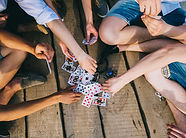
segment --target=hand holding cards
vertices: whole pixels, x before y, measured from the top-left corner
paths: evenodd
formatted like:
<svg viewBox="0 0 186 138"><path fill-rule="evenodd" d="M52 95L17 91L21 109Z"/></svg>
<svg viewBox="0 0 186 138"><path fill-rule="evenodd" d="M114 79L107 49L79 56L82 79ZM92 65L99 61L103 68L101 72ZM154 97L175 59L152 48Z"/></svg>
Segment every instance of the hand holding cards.
<svg viewBox="0 0 186 138"><path fill-rule="evenodd" d="M91 105L91 104L99 106L106 106L106 101L107 97L109 100L111 96L111 94L107 93L102 91L101 86L101 84L97 82L92 81L95 80L93 75L81 68L79 64L76 69L75 65L74 67L74 62L77 62L75 58L70 59L66 57L65 59L65 63L62 65L62 69L70 73L71 73L69 78L68 83L69 84L72 86L76 85L77 83L77 87L72 90L75 92L81 93L85 95L84 99L82 103L82 105L89 108ZM102 97L94 96L100 93L102 93Z"/></svg>
<svg viewBox="0 0 186 138"><path fill-rule="evenodd" d="M97 36L93 36L93 38L92 36L89 42L88 43L86 38L81 42L86 45L90 45L94 44L97 40Z"/></svg>

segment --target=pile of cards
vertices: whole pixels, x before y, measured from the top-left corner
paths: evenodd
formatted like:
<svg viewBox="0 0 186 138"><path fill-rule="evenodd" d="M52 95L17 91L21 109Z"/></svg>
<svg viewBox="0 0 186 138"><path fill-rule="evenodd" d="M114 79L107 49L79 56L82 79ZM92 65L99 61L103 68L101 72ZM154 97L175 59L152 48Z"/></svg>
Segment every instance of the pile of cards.
<svg viewBox="0 0 186 138"><path fill-rule="evenodd" d="M88 108L92 105L90 104L101 106L106 106L106 99L110 99L111 95L110 93L104 92L103 92L101 88L101 84L97 82L92 81L94 78L94 76L83 69L82 69L79 64L76 69L75 65L74 67L74 62L77 62L76 57L75 59L74 55L72 60L66 57L65 59L65 63L62 65L62 69L72 74L70 76L68 82L68 84L70 84L72 86L77 84L77 87L72 91L79 92L85 95L84 99L82 103L82 105L88 107ZM100 97L96 96L100 93L102 93L102 96Z"/></svg>

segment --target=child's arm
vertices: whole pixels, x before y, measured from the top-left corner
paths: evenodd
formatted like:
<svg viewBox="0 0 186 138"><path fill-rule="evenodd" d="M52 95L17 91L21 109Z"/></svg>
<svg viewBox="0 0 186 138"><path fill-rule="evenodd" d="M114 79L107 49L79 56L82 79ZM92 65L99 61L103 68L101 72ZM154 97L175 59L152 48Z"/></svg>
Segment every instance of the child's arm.
<svg viewBox="0 0 186 138"><path fill-rule="evenodd" d="M86 36L87 42L89 42L91 35L92 33L92 35L97 37L98 39L98 33L93 24L93 17L91 4L91 0L82 0L83 7L85 15L86 21ZM97 41L96 39L95 43Z"/></svg>
<svg viewBox="0 0 186 138"><path fill-rule="evenodd" d="M34 100L21 103L13 105L9 105L5 106L0 105L0 121L8 121L17 119L33 113L51 105L56 104L60 102L66 104L70 104L74 102L75 102L80 99L81 94L70 91L71 88L68 88L62 91L63 92L58 92L46 97Z"/></svg>
<svg viewBox="0 0 186 138"><path fill-rule="evenodd" d="M49 61L51 61L53 57L54 53L53 49L50 45L43 43L38 44L35 46L33 46L33 44L25 40L20 37L8 32L1 30L0 31L0 42L2 45L10 48L19 50L28 52L36 56L37 58L42 59L46 59L46 55Z"/></svg>

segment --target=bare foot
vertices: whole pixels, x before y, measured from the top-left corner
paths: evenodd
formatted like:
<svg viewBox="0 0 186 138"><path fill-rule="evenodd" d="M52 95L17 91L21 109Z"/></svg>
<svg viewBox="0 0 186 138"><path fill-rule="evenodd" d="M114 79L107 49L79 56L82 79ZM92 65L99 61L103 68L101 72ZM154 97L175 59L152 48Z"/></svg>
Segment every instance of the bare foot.
<svg viewBox="0 0 186 138"><path fill-rule="evenodd" d="M168 129L168 137L171 138L186 138L186 132L183 131L175 125L173 124L169 124L167 125Z"/></svg>
<svg viewBox="0 0 186 138"><path fill-rule="evenodd" d="M17 91L22 89L20 84L21 80L21 78L16 78L14 79L6 85L4 89L3 89L1 93L0 91L0 104L2 105L6 105L9 101L11 98Z"/></svg>
<svg viewBox="0 0 186 138"><path fill-rule="evenodd" d="M6 14L0 13L0 28L4 28L6 24L6 22L8 18L8 14Z"/></svg>

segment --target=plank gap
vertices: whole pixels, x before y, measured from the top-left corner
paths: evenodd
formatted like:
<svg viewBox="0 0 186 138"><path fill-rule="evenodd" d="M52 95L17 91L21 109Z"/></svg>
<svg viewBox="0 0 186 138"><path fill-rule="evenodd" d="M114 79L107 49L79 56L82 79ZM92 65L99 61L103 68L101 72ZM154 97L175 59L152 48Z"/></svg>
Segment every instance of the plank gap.
<svg viewBox="0 0 186 138"><path fill-rule="evenodd" d="M28 117L26 116L24 117L25 125L25 138L28 138ZM23 89L24 98L24 102L26 102L26 89Z"/></svg>
<svg viewBox="0 0 186 138"><path fill-rule="evenodd" d="M103 117L100 110L100 107L98 106L99 117L100 119L101 126L103 137L104 138L106 138L105 129L104 128Z"/></svg>
<svg viewBox="0 0 186 138"><path fill-rule="evenodd" d="M85 25L83 21L84 19L83 18L82 11L81 11L83 7L82 8L82 4L80 0L78 2L78 9L80 20L80 28L82 32L84 39L85 37L86 31L85 33L84 27ZM101 127L103 138L106 138L105 129L104 128L103 117L100 110L100 109L99 105L97 108L98 110L100 121ZM87 54L89 54L88 45L85 45L86 50Z"/></svg>
<svg viewBox="0 0 186 138"><path fill-rule="evenodd" d="M58 91L62 90L61 89L60 84L58 71L57 66L57 57L55 53L53 58L54 70L56 80L57 90ZM61 122L63 135L64 138L67 138L65 126L64 116L62 103L59 103L60 115ZM51 40L51 44L54 50L55 51L56 51L54 41L54 36L52 32L50 33L51 35L50 34Z"/></svg>
<svg viewBox="0 0 186 138"><path fill-rule="evenodd" d="M148 138L152 137L150 136L150 132L146 118L145 114L140 102L136 87L134 81L131 81L130 84L134 92L138 105L139 109L142 119L142 120L144 124L146 133ZM123 52L123 56L126 66L127 70L131 69L130 68L127 58L126 53L127 52Z"/></svg>

